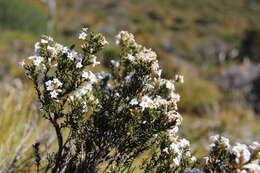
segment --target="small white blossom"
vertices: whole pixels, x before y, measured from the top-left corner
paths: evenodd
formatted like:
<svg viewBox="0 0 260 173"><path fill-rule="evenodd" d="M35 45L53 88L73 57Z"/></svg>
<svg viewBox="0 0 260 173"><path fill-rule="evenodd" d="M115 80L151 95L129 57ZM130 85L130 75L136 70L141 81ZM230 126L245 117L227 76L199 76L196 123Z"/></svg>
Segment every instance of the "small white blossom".
<svg viewBox="0 0 260 173"><path fill-rule="evenodd" d="M79 62L76 64L76 68L82 68L83 66L81 62Z"/></svg>
<svg viewBox="0 0 260 173"><path fill-rule="evenodd" d="M89 28L85 27L81 29L86 32L89 30L87 29Z"/></svg>
<svg viewBox="0 0 260 173"><path fill-rule="evenodd" d="M119 61L112 60L110 61L113 66L117 68L118 68L120 64Z"/></svg>
<svg viewBox="0 0 260 173"><path fill-rule="evenodd" d="M137 105L138 103L137 98L136 100L135 98L131 100L129 104L132 105Z"/></svg>
<svg viewBox="0 0 260 173"><path fill-rule="evenodd" d="M152 108L154 104L153 105L153 101L150 97L146 96L143 96L141 100L141 103L139 104L142 108L142 110L145 110L145 108Z"/></svg>
<svg viewBox="0 0 260 173"><path fill-rule="evenodd" d="M179 126L180 125L182 121L182 117L178 112L173 110L174 111L171 111L167 112L168 119L171 121L175 121L177 126Z"/></svg>
<svg viewBox="0 0 260 173"><path fill-rule="evenodd" d="M179 129L177 126L174 127L168 130L169 135L172 135L170 136L177 134L177 133Z"/></svg>
<svg viewBox="0 0 260 173"><path fill-rule="evenodd" d="M125 58L132 62L134 62L136 58L134 58L136 57L130 54L128 54Z"/></svg>
<svg viewBox="0 0 260 173"><path fill-rule="evenodd" d="M250 173L252 172L253 173L259 173L260 171L260 165L255 163L250 163L242 167L245 169L247 169L251 172Z"/></svg>
<svg viewBox="0 0 260 173"><path fill-rule="evenodd" d="M92 60L92 66L95 67L95 66L101 64L99 63L101 62L97 61L97 57L94 55L91 56Z"/></svg>
<svg viewBox="0 0 260 173"><path fill-rule="evenodd" d="M171 90L175 90L175 86L174 85L171 81L167 80L166 83L166 88L170 89Z"/></svg>
<svg viewBox="0 0 260 173"><path fill-rule="evenodd" d="M180 159L178 158L174 158L173 160L173 164L177 166L181 165L180 164Z"/></svg>
<svg viewBox="0 0 260 173"><path fill-rule="evenodd" d="M156 60L157 56L155 52L150 49L146 49L145 47L145 49L141 51L136 54L136 58L143 61L148 62L155 60Z"/></svg>
<svg viewBox="0 0 260 173"><path fill-rule="evenodd" d="M229 140L229 139L219 135L213 135L215 136L211 136L210 139L213 143L210 145L210 148L212 148L216 146L215 142L216 143L219 143L226 147L230 147Z"/></svg>
<svg viewBox="0 0 260 173"><path fill-rule="evenodd" d="M120 31L118 35L116 35L115 39L116 37L116 44L120 44L122 42L127 42L134 43L135 42L133 34L130 33L126 31Z"/></svg>
<svg viewBox="0 0 260 173"><path fill-rule="evenodd" d="M171 143L170 145L170 149L176 153L179 153L180 151L178 144L174 143Z"/></svg>
<svg viewBox="0 0 260 173"><path fill-rule="evenodd" d="M37 66L39 66L44 59L43 57L39 56L31 56L27 58L31 60L32 60L34 65Z"/></svg>
<svg viewBox="0 0 260 173"><path fill-rule="evenodd" d="M259 149L260 151L260 143L255 141L254 142L253 141L251 145L249 145L249 146L251 150L255 150Z"/></svg>
<svg viewBox="0 0 260 173"><path fill-rule="evenodd" d="M181 75L176 75L175 78L176 81L182 83L184 83L184 77Z"/></svg>
<svg viewBox="0 0 260 173"><path fill-rule="evenodd" d="M48 40L42 39L41 40L42 45L43 44L47 44L48 42Z"/></svg>
<svg viewBox="0 0 260 173"><path fill-rule="evenodd" d="M178 144L179 146L179 147L183 148L188 147L190 146L190 142L187 140L183 138L184 139L179 140Z"/></svg>
<svg viewBox="0 0 260 173"><path fill-rule="evenodd" d="M154 103L158 106L156 107L168 105L168 101L167 100L162 98L163 97L158 96L154 99Z"/></svg>
<svg viewBox="0 0 260 173"><path fill-rule="evenodd" d="M162 152L166 152L165 153L169 154L169 148L167 147L163 149Z"/></svg>
<svg viewBox="0 0 260 173"><path fill-rule="evenodd" d="M236 145L231 148L230 151L232 153L236 156L236 161L239 165L240 161L243 163L245 163L248 162L250 159L251 155L250 151L249 151L247 146L244 144L236 143Z"/></svg>
<svg viewBox="0 0 260 173"><path fill-rule="evenodd" d="M84 40L87 38L87 33L85 32L81 32L79 35L79 39Z"/></svg>
<svg viewBox="0 0 260 173"><path fill-rule="evenodd" d="M58 92L54 90L55 91L52 91L50 92L51 98L57 98L58 94Z"/></svg>
<svg viewBox="0 0 260 173"><path fill-rule="evenodd" d="M92 85L88 83L89 84L87 84L82 88L76 91L75 96L78 98L82 97L84 95L90 91L91 89L92 91Z"/></svg>
<svg viewBox="0 0 260 173"><path fill-rule="evenodd" d="M177 102L181 101L180 100L180 95L175 93L176 92L170 92L169 97Z"/></svg>
<svg viewBox="0 0 260 173"><path fill-rule="evenodd" d="M41 47L40 44L40 42L36 42L34 46L34 52L37 54L39 51Z"/></svg>
<svg viewBox="0 0 260 173"><path fill-rule="evenodd" d="M84 112L84 113L88 111L88 108L85 102L83 106L82 112Z"/></svg>
<svg viewBox="0 0 260 173"><path fill-rule="evenodd" d="M117 91L117 93L115 93L115 97L120 97L120 95Z"/></svg>
<svg viewBox="0 0 260 173"><path fill-rule="evenodd" d="M25 63L25 61L23 59L20 63L19 61L19 65L22 67L24 67Z"/></svg>
<svg viewBox="0 0 260 173"><path fill-rule="evenodd" d="M83 78L88 79L91 84L96 82L97 80L97 78L95 74L94 75L91 71L85 72L87 71L83 71L82 76Z"/></svg>

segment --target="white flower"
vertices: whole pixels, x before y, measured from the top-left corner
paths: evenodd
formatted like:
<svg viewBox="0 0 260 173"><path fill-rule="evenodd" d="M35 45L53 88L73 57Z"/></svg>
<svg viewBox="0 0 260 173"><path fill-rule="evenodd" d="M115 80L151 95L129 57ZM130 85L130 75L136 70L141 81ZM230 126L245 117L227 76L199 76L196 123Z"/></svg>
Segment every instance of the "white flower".
<svg viewBox="0 0 260 173"><path fill-rule="evenodd" d="M101 41L102 42L100 42L102 46L103 46L109 43L103 35Z"/></svg>
<svg viewBox="0 0 260 173"><path fill-rule="evenodd" d="M40 46L40 42L36 42L34 46L34 52L37 53L38 53L41 47Z"/></svg>
<svg viewBox="0 0 260 173"><path fill-rule="evenodd" d="M194 156L192 156L191 159L192 162L196 162L197 160L198 159Z"/></svg>
<svg viewBox="0 0 260 173"><path fill-rule="evenodd" d="M211 136L210 139L213 143L210 145L210 148L212 148L216 146L215 142L216 143L219 143L227 147L230 147L229 140L228 138L218 135L213 135L215 136Z"/></svg>
<svg viewBox="0 0 260 173"><path fill-rule="evenodd" d="M242 170L242 171L236 170L240 172L237 173L248 173L248 171L244 170Z"/></svg>
<svg viewBox="0 0 260 173"><path fill-rule="evenodd" d="M110 78L111 76L111 74L110 73L100 72L98 73L96 73L96 77L100 80L104 79L105 78Z"/></svg>
<svg viewBox="0 0 260 173"><path fill-rule="evenodd" d="M68 51L67 55L70 60L79 59L80 59L80 57L76 51L73 50L69 52Z"/></svg>
<svg viewBox="0 0 260 173"><path fill-rule="evenodd" d="M260 146L259 142L254 141L254 143L253 141L251 145L249 145L249 146L251 150L257 150L259 148L260 150Z"/></svg>
<svg viewBox="0 0 260 173"><path fill-rule="evenodd" d="M176 125L174 128L173 126L173 128L168 130L169 135L172 135L170 136L177 134L177 133L179 129Z"/></svg>
<svg viewBox="0 0 260 173"><path fill-rule="evenodd" d="M77 91L76 90L75 96L79 98L80 97L84 95L89 92L92 88L92 85L88 83L89 84L87 84L82 88Z"/></svg>
<svg viewBox="0 0 260 173"><path fill-rule="evenodd" d="M43 57L39 56L31 56L27 58L31 60L32 60L34 65L37 66L39 66L44 59Z"/></svg>
<svg viewBox="0 0 260 173"><path fill-rule="evenodd" d="M85 32L81 32L79 35L79 39L84 40L87 38L87 34Z"/></svg>
<svg viewBox="0 0 260 173"><path fill-rule="evenodd" d="M69 51L68 47L64 47L66 46L62 47L61 52L64 53L64 54L69 52Z"/></svg>
<svg viewBox="0 0 260 173"><path fill-rule="evenodd" d="M154 103L158 106L156 107L163 106L164 106L168 104L168 101L167 100L162 98L159 96L158 96L154 99Z"/></svg>
<svg viewBox="0 0 260 173"><path fill-rule="evenodd" d="M92 66L95 67L95 66L101 64L99 63L101 62L97 61L97 57L94 55L91 56L92 60Z"/></svg>
<svg viewBox="0 0 260 173"><path fill-rule="evenodd" d="M184 77L181 75L175 75L175 81L182 83L184 83Z"/></svg>
<svg viewBox="0 0 260 173"><path fill-rule="evenodd" d="M175 86L174 86L173 82L172 82L168 80L166 82L166 88L170 89L171 90L175 90Z"/></svg>
<svg viewBox="0 0 260 173"><path fill-rule="evenodd" d="M116 68L119 67L120 64L119 61L112 60L110 61L112 65L116 67Z"/></svg>
<svg viewBox="0 0 260 173"><path fill-rule="evenodd" d="M115 93L115 97L120 97L120 95L117 91L117 93Z"/></svg>
<svg viewBox="0 0 260 173"><path fill-rule="evenodd" d="M154 104L153 105L153 101L150 97L146 96L143 96L141 100L141 103L139 104L142 108L143 111L145 108L151 108Z"/></svg>
<svg viewBox="0 0 260 173"><path fill-rule="evenodd" d="M97 78L95 74L94 75L91 71L85 72L87 71L83 71L82 76L83 78L88 79L91 84L96 82L97 80Z"/></svg>
<svg viewBox="0 0 260 173"><path fill-rule="evenodd" d="M23 59L20 63L19 61L19 65L22 67L24 67L25 63L25 61Z"/></svg>
<svg viewBox="0 0 260 173"><path fill-rule="evenodd" d="M146 62L149 62L153 60L156 60L157 56L155 52L150 49L146 49L145 47L145 49L141 51L136 54L136 58Z"/></svg>
<svg viewBox="0 0 260 173"><path fill-rule="evenodd" d="M176 153L179 153L180 151L179 146L177 144L173 143L170 144L170 149Z"/></svg>
<svg viewBox="0 0 260 173"><path fill-rule="evenodd" d="M137 105L138 103L137 98L136 100L135 98L131 100L129 104L132 105Z"/></svg>
<svg viewBox="0 0 260 173"><path fill-rule="evenodd" d="M52 80L49 80L45 82L45 84L47 88L47 90L53 90L52 84Z"/></svg>
<svg viewBox="0 0 260 173"><path fill-rule="evenodd" d="M40 42L43 44L47 44L48 42L48 40L43 39L42 38Z"/></svg>
<svg viewBox="0 0 260 173"><path fill-rule="evenodd" d="M46 38L41 39L40 43L41 42L43 44L48 44L49 41L53 41L53 38L49 36Z"/></svg>
<svg viewBox="0 0 260 173"><path fill-rule="evenodd" d="M170 92L169 97L177 102L181 101L180 100L180 95L175 93L176 92Z"/></svg>
<svg viewBox="0 0 260 173"><path fill-rule="evenodd" d="M76 64L76 68L82 68L83 66L81 62L79 62Z"/></svg>
<svg viewBox="0 0 260 173"><path fill-rule="evenodd" d="M53 79L53 83L57 85L59 87L61 87L63 85L60 81L59 79L55 78Z"/></svg>
<svg viewBox="0 0 260 173"><path fill-rule="evenodd" d="M53 55L51 56L56 56L58 54L58 50L57 49L53 47L48 45L47 48L47 50Z"/></svg>
<svg viewBox="0 0 260 173"><path fill-rule="evenodd" d="M175 121L177 126L179 126L180 125L182 121L182 117L181 116L178 112L173 110L174 111L171 111L167 112L168 119L171 121Z"/></svg>
<svg viewBox="0 0 260 173"><path fill-rule="evenodd" d="M132 62L136 61L135 60L135 56L134 56L130 54L128 54L125 58Z"/></svg>
<svg viewBox="0 0 260 173"><path fill-rule="evenodd" d="M180 164L180 162L179 158L174 158L173 160L173 164L177 166L181 165Z"/></svg>
<svg viewBox="0 0 260 173"><path fill-rule="evenodd" d="M247 146L244 144L236 143L236 145L231 148L230 151L230 152L236 156L236 161L239 165L240 161L243 163L245 163L249 161L251 156L251 155L250 151L249 151Z"/></svg>
<svg viewBox="0 0 260 173"><path fill-rule="evenodd" d="M152 69L160 78L162 71L159 67L159 66L158 62L154 62L151 67L152 67Z"/></svg>
<svg viewBox="0 0 260 173"><path fill-rule="evenodd" d="M206 164L208 164L210 159L209 157L203 157L204 160Z"/></svg>
<svg viewBox="0 0 260 173"><path fill-rule="evenodd" d="M167 147L163 149L162 152L164 152L168 154L169 152L169 148Z"/></svg>
<svg viewBox="0 0 260 173"><path fill-rule="evenodd" d="M190 142L187 140L183 138L184 139L179 140L178 145L180 146L178 147L185 148L190 146Z"/></svg>
<svg viewBox="0 0 260 173"><path fill-rule="evenodd" d="M84 112L84 113L88 111L88 106L87 108L86 102L83 106L82 112Z"/></svg>
<svg viewBox="0 0 260 173"><path fill-rule="evenodd" d="M54 80L49 80L45 82L46 87L47 91L56 91L51 94L52 96L50 97L54 98L55 94L55 92L61 92L61 90L57 88L62 87L63 84L56 78L52 79Z"/></svg>
<svg viewBox="0 0 260 173"><path fill-rule="evenodd" d="M58 91L57 93L54 89L54 91L50 92L51 98L57 98L58 94Z"/></svg>
<svg viewBox="0 0 260 173"><path fill-rule="evenodd" d="M86 32L89 30L87 29L89 28L85 27L81 29Z"/></svg>
<svg viewBox="0 0 260 173"><path fill-rule="evenodd" d="M211 136L210 139L213 143L217 142L219 140L220 136L221 135L213 135L215 136Z"/></svg>
<svg viewBox="0 0 260 173"><path fill-rule="evenodd" d="M116 35L115 39L116 37L116 44L120 44L122 42L128 42L126 41L134 43L135 42L133 34L130 33L126 31L120 31L118 35Z"/></svg>
<svg viewBox="0 0 260 173"><path fill-rule="evenodd" d="M250 163L242 167L245 169L247 169L251 172L255 173L259 173L260 171L260 165L255 163Z"/></svg>

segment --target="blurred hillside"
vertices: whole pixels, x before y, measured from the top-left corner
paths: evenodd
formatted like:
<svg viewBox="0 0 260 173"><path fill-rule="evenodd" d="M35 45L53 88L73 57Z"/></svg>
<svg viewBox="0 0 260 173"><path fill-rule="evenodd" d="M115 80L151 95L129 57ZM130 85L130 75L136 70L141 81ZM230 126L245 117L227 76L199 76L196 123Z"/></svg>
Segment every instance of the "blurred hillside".
<svg viewBox="0 0 260 173"><path fill-rule="evenodd" d="M54 18L47 4L39 0L0 0L0 61L0 82L1 88L0 95L3 100L14 99L17 92L32 93L30 82L24 78L23 72L18 65L19 61L32 53L34 43L39 39L41 34L49 34L57 40L68 45L76 41L79 29L84 26L88 27L92 30L99 31L105 34L111 43L115 42L113 37L119 30L127 30L135 34L138 41L147 47L154 49L158 54L160 63L164 71L163 75L170 78L179 73L185 76L185 83L177 88L182 100L179 108L184 118L182 134L192 140L197 141L198 151L203 151L202 147L210 133L220 133L240 141L259 140L260 136L259 118L260 108L260 0L254 0L195 0L109 0L57 0ZM117 56L118 48L111 44L100 57L104 64L103 68L109 68L108 61L113 56ZM6 119L6 116L11 116L3 105L0 105L0 120L2 127L7 126L1 119ZM14 121L19 121L19 118L26 119L32 117L20 112L20 116L14 116ZM0 140L0 146L9 140L7 137ZM30 109L32 103L27 103L22 109ZM17 97L22 103L24 98ZM8 106L13 110L14 105ZM36 123L43 124L40 120ZM9 91L10 87L15 88Z"/></svg>

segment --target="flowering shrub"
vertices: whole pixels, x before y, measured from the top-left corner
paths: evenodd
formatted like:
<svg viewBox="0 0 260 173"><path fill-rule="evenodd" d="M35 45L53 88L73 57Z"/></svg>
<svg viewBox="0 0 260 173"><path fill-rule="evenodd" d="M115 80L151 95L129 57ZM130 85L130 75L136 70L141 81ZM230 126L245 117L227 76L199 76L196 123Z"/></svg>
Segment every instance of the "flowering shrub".
<svg viewBox="0 0 260 173"><path fill-rule="evenodd" d="M50 170L54 172L96 172L100 171L107 172L135 172L134 162L142 153L147 152L151 153L151 157L143 159L139 169L146 173L181 172L217 172L223 170L249 170L253 167L257 167L259 156L259 144L254 142L254 149L249 151L238 145L230 148L228 140L222 137L214 137L214 142L206 162L198 165L195 157L191 154L189 141L177 135L178 129L182 121L182 117L177 111L177 103L181 98L175 91L175 82L183 82L183 76L176 75L175 80L168 80L161 77L162 71L159 66L156 53L150 49L144 47L136 42L133 35L125 31L121 31L116 37L116 42L121 50L119 61L111 60L111 69L110 73L101 72L95 73L89 70L89 66L94 67L100 63L97 59L97 54L108 43L103 35L99 33L90 32L84 27L78 37L81 41L81 52L76 52L74 46L66 47L54 41L51 37L43 36L41 40L35 44L35 54L21 63L26 70L26 74L34 83L41 105L42 114L53 126L57 136L58 148L56 152L47 156L47 165L40 165L40 158L37 154L37 165L44 168L46 172ZM202 171L194 169L197 164Z"/></svg>
<svg viewBox="0 0 260 173"><path fill-rule="evenodd" d="M204 164L204 168L205 172L220 172L227 173L231 172L246 173L256 173L260 172L260 145L258 142L254 142L250 145L248 146L244 144L237 143L233 146L231 146L228 139L222 136L216 135L210 138L213 143L210 146L210 152L208 156L204 158L205 163Z"/></svg>

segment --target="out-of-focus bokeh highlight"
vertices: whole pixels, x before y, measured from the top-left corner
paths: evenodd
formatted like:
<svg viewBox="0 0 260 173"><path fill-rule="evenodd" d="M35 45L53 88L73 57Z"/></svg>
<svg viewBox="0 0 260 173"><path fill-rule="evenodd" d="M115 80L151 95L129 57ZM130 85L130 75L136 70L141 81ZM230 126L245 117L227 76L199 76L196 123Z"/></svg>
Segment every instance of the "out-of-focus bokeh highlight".
<svg viewBox="0 0 260 173"><path fill-rule="evenodd" d="M121 30L127 30L133 33L138 41L147 47L154 49L158 54L160 65L164 70L163 75L168 78L172 78L176 74L184 75L186 83L177 85L177 89L181 96L181 101L179 109L184 118L184 122L180 131L182 136L191 140L196 155L201 156L205 154L207 142L210 135L218 133L228 137L235 141L248 142L254 140L260 140L260 18L260 0L140 0L0 0L0 124L1 135L0 140L0 172L15 169L30 168L33 162L32 155L32 144L36 141L43 143L41 150L43 154L52 150L54 137L50 126L40 117L36 97L30 81L25 78L23 70L19 66L19 61L32 54L35 42L44 34L50 35L61 43L69 45L77 41L78 33L81 27L89 27L90 30L102 32L108 39L113 44L114 40L113 36ZM98 57L104 64L98 68L105 70L109 67L108 63L112 57L118 56L118 47L112 44Z"/></svg>

